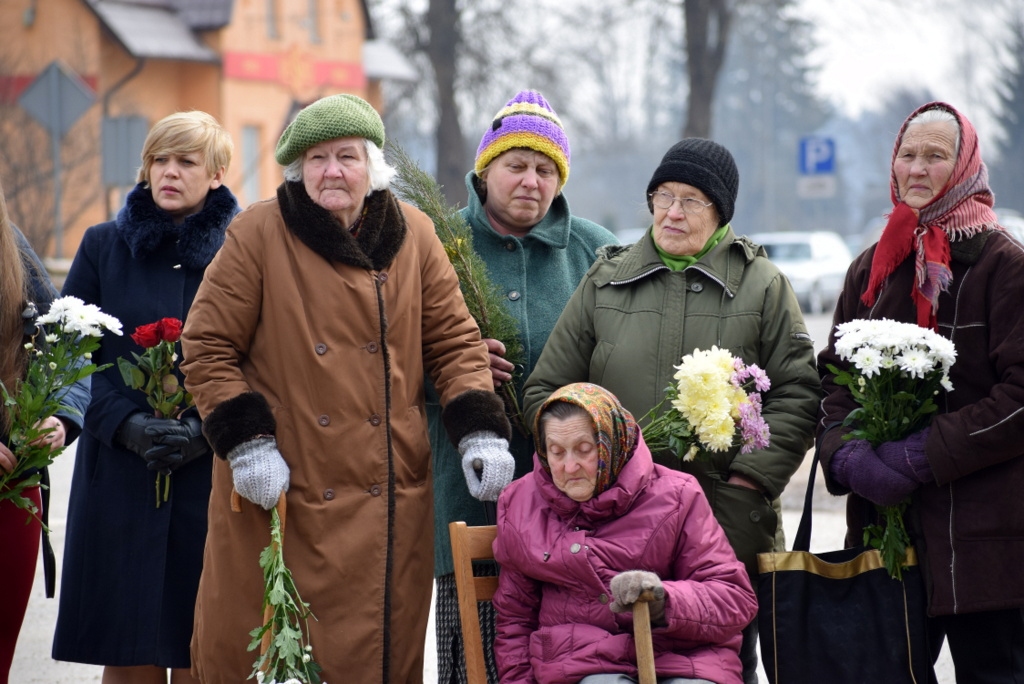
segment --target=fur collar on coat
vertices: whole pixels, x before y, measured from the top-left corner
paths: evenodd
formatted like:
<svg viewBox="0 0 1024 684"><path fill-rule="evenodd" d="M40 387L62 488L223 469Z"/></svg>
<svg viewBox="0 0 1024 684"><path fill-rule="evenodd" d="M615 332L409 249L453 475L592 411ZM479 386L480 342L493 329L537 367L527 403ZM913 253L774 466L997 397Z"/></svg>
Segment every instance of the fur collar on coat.
<svg viewBox="0 0 1024 684"><path fill-rule="evenodd" d="M405 219L398 202L389 190L375 191L365 199L363 214L357 235L353 236L329 211L318 205L310 198L301 181L286 181L279 186L277 194L283 219L288 229L308 247L327 260L370 270L381 270L388 266L398 253L405 237L407 229Z"/></svg>
<svg viewBox="0 0 1024 684"><path fill-rule="evenodd" d="M224 242L227 226L240 210L237 200L227 187L223 185L209 192L203 207L199 212L186 218L182 224L176 225L168 213L155 204L149 188L140 183L128 194L125 205L118 213L116 220L117 232L128 245L133 258L142 259L155 252L168 236L177 236L177 247L184 267L201 271L210 263Z"/></svg>

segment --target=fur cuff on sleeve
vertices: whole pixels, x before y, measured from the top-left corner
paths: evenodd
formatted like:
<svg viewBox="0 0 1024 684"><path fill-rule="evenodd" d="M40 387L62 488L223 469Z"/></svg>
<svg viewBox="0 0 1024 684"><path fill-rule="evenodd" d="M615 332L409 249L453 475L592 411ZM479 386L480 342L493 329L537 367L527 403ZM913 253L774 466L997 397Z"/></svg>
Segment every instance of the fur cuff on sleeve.
<svg viewBox="0 0 1024 684"><path fill-rule="evenodd" d="M445 428L452 443L457 446L463 437L470 433L478 431L492 431L507 440L511 440L511 426L506 416L503 401L497 393L480 390L469 390L458 395L443 408L442 417Z"/></svg>
<svg viewBox="0 0 1024 684"><path fill-rule="evenodd" d="M203 432L216 454L222 458L238 445L259 436L275 435L276 422L268 402L263 395L257 392L246 392L219 404L204 421Z"/></svg>

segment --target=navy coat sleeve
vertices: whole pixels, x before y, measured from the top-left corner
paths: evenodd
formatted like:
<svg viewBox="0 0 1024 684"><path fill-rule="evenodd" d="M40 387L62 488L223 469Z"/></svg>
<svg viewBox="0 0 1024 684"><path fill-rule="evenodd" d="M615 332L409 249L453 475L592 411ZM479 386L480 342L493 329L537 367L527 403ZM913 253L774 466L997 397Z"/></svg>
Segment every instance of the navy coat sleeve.
<svg viewBox="0 0 1024 684"><path fill-rule="evenodd" d="M132 413L140 410L139 406L122 392L122 388L114 385L109 373L96 373L91 378L91 403L87 402L88 410L85 414L85 426L98 439L108 447L113 446L114 434L123 421ZM102 300L101 289L101 275L98 266L98 251L101 247L97 234L92 231L87 231L70 269L62 291L62 296L75 296L87 303L100 305ZM108 331L104 337L112 335Z"/></svg>

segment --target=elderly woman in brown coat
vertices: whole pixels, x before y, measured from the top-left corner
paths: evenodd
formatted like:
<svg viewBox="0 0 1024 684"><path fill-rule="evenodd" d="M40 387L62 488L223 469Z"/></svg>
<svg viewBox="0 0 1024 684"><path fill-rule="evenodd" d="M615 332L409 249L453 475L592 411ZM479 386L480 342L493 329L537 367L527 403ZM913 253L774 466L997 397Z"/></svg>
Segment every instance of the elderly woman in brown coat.
<svg viewBox="0 0 1024 684"><path fill-rule="evenodd" d="M369 104L353 95L337 95L317 101L300 112L278 141L276 160L287 168L276 198L256 203L237 217L197 296L183 336L185 381L205 419L204 428L216 453L205 562L198 598L192 651L194 667L204 684L238 684L251 673L254 655L246 652L250 630L262 623L263 583L258 556L269 541L269 510L284 489L288 505L285 557L298 588L318 620L310 622L310 641L326 682L420 681L432 579L432 495L430 449L423 407L423 378L426 371L441 394L447 431L465 461L483 466L472 489L481 497L492 497L511 480L514 464L506 443L511 432L500 400L493 391L487 351L460 294L457 279L426 215L396 200L387 187L394 172L383 160L384 124ZM230 508L232 486L244 499L239 513Z"/></svg>

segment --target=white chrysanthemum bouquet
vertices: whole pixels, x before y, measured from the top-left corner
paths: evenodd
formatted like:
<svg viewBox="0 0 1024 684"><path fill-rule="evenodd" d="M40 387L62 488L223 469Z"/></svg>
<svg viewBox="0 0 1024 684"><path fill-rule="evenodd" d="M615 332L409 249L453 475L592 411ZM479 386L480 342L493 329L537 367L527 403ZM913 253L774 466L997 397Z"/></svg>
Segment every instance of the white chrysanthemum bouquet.
<svg viewBox="0 0 1024 684"><path fill-rule="evenodd" d="M762 369L755 365L748 365L725 350L713 346L710 350L697 350L683 357L674 377L675 383L666 388L664 400L656 406L642 419L644 439L652 451L671 451L684 461L692 460L702 454L727 451L737 445L743 454L768 447L770 438L769 427L761 415L761 393L770 389L770 381ZM664 403L669 402L669 409L662 414Z"/></svg>
<svg viewBox="0 0 1024 684"><path fill-rule="evenodd" d="M854 428L845 438L867 440L874 448L883 443L900 440L926 427L937 408L933 398L940 390L953 391L948 372L956 357L956 350L952 342L929 329L913 324L884 319L856 319L836 326L836 354L850 365L848 369L840 369L830 363L827 367L836 384L847 387L859 407L846 417L843 424ZM864 544L878 549L891 576L900 578L909 540L902 517L910 499L895 506L878 506L884 524L868 526L864 532Z"/></svg>
<svg viewBox="0 0 1024 684"><path fill-rule="evenodd" d="M116 318L77 298L68 296L54 300L46 314L38 316L33 304L23 315L33 331L31 339L25 346L28 353L26 377L12 388L0 384L5 409L9 418L9 444L17 462L14 469L0 476L0 500L11 499L18 506L36 515L37 511L31 500L22 495L25 488L39 484L41 469L50 465L65 447L55 447L46 441L46 435L53 429L41 429L42 422L60 411L69 412L75 410L63 404L64 395L74 383L106 367L98 367L90 362L92 353L98 349L104 329L121 336L121 323Z"/></svg>

